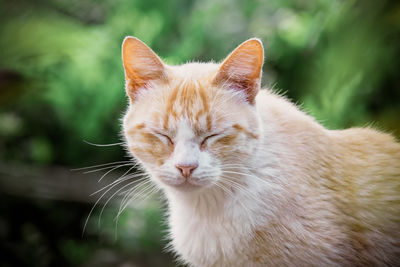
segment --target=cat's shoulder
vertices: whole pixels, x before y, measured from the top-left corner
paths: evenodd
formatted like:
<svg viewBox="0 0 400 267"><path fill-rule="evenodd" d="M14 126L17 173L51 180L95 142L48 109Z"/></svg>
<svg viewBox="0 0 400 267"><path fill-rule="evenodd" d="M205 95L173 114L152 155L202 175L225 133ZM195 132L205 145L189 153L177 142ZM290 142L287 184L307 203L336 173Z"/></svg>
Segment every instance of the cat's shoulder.
<svg viewBox="0 0 400 267"><path fill-rule="evenodd" d="M400 172L400 143L391 135L372 128L349 128L351 129L329 131L334 138L332 145L336 155L344 162L347 162L346 167L350 173L364 173L364 179L369 180L365 177L369 177L371 181L380 180L385 180L395 178L392 182L398 184L399 184Z"/></svg>
<svg viewBox="0 0 400 267"><path fill-rule="evenodd" d="M370 147L380 148L384 149L385 148L393 150L397 150L400 155L400 144L393 135L371 127L366 127L360 128L356 128L352 128L343 130L330 130L331 135L337 139L343 142L353 146L362 145L367 148Z"/></svg>
<svg viewBox="0 0 400 267"><path fill-rule="evenodd" d="M304 111L296 104L292 102L289 98L282 93L276 92L270 89L262 89L258 94L256 100L257 106L257 110L260 116L265 123L273 123L277 126L282 127L289 130L298 129L302 128L305 131L315 131L319 132L324 131L324 127L315 120L315 118L309 115Z"/></svg>

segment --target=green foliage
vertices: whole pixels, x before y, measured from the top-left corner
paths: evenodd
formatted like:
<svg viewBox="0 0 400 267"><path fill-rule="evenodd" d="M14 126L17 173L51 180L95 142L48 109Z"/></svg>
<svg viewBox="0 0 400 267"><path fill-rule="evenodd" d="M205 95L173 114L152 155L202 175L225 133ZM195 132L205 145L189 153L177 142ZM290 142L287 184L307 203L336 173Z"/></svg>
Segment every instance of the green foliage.
<svg viewBox="0 0 400 267"><path fill-rule="evenodd" d="M0 33L0 48L1 68L17 73L24 79L23 90L12 99L18 107L16 111L6 105L2 109L5 116L14 117L23 122L24 130L18 134L30 139L31 156L23 158L15 156L14 160L29 160L35 162L57 162L63 164L80 164L80 156L102 162L122 156L122 150L115 149L101 155L94 149L84 144L82 140L101 143L118 142L119 122L127 101L124 95L120 48L124 35L134 35L143 40L170 63L176 64L191 60L220 60L235 46L247 38L257 36L264 40L266 45L266 60L264 82L285 91L297 101L304 102L304 108L333 128L364 124L371 120L372 115L368 109L368 95L380 89L386 78L385 74L395 69L399 63L390 61L396 54L395 49L387 46L387 38L399 29L386 21L390 15L387 5L363 1L362 5L356 1L320 0L312 2L275 0L266 2L252 1L182 1L178 0L168 1L157 0L147 1L72 1L71 6L59 1L43 1L35 4L22 1L1 4L6 7L2 13ZM5 149L18 143L12 137L0 144ZM46 123L38 119L51 115L51 122ZM28 7L23 10L17 8L19 2ZM16 90L12 85L4 90ZM34 123L38 129L28 129ZM34 112L38 118L29 118Z"/></svg>
<svg viewBox="0 0 400 267"><path fill-rule="evenodd" d="M82 264L83 262L89 258L89 257L93 252L95 246L96 245L85 242L78 242L72 238L61 243L61 250L64 257L68 259L72 267L73 266L77 266L78 264Z"/></svg>
<svg viewBox="0 0 400 267"><path fill-rule="evenodd" d="M367 97L377 86L387 72L392 66L387 64L393 56L393 49L387 47L385 43L385 30L376 22L383 19L380 14L376 14L376 10L368 12L363 8L355 11L347 7L340 12L341 19L336 23L335 27L326 33L326 39L335 41L320 44L310 62L311 68L305 71L305 78L302 85L306 92L303 96L305 107L311 111L319 120L325 120L325 124L333 128L350 127L356 125L366 124L370 118L367 109Z"/></svg>
<svg viewBox="0 0 400 267"><path fill-rule="evenodd" d="M163 220L159 202L153 198L145 202L139 198L126 209L117 217L119 205L111 205L105 209L103 213L99 212L94 214L90 220L87 229L87 235L100 235L101 239L108 243L113 243L121 249L130 252L142 253L147 252L161 251L166 244L160 243L164 238L162 232L166 231L165 226L161 223Z"/></svg>

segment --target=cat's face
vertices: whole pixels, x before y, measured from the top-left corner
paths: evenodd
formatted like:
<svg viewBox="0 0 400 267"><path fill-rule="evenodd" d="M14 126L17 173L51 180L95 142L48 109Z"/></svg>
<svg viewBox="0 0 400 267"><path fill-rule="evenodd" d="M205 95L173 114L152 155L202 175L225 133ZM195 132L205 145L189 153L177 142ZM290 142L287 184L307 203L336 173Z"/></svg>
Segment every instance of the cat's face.
<svg viewBox="0 0 400 267"><path fill-rule="evenodd" d="M129 151L140 161L156 182L163 186L185 191L213 186L222 181L240 165L246 165L257 146L259 138L258 119L255 112L254 99L259 88L260 75L263 58L261 43L257 40L250 40L241 45L221 64L206 64L192 63L180 66L167 66L146 46L136 38L126 38L123 47L123 56L127 85L127 92L130 99L130 106L124 118L124 133Z"/></svg>

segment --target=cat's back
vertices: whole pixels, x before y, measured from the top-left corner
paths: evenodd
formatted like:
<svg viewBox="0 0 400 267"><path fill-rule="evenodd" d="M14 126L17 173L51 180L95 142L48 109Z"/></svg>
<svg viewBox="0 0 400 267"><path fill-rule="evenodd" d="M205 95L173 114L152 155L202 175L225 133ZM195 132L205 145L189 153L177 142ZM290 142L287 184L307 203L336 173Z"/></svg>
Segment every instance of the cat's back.
<svg viewBox="0 0 400 267"><path fill-rule="evenodd" d="M338 130L328 131L333 140L332 145L334 149L338 162L344 162L343 167L347 175L362 177L368 177L370 181L392 182L398 184L397 190L400 190L400 144L392 135L380 132L371 128L353 128L345 130Z"/></svg>
<svg viewBox="0 0 400 267"><path fill-rule="evenodd" d="M329 207L334 230L343 234L337 244L339 250L342 250L342 260L337 260L345 265L343 259L352 266L395 266L400 265L400 143L396 141L394 137L371 128L355 128L344 130L328 130L321 125L313 118L302 111L283 97L275 94L268 90L262 90L258 97L258 110L263 124L268 145L283 143L278 149L285 154L289 155L283 162L289 162L293 158L302 158L302 163L294 172L290 172L292 164L288 164L288 172L299 177L298 181L311 178L316 181L311 200L315 198L318 194L328 196L333 206ZM279 133L279 138L267 133L272 127L274 134ZM311 174L308 170L321 170ZM284 143L290 144L285 147Z"/></svg>
<svg viewBox="0 0 400 267"><path fill-rule="evenodd" d="M351 128L353 129L329 131L331 137L334 154L332 165L335 175L332 182L334 192L337 196L337 206L341 212L348 237L354 249L360 253L359 258L361 263L369 264L374 263L379 266L385 263L391 266L400 265L400 145L393 136L370 128Z"/></svg>

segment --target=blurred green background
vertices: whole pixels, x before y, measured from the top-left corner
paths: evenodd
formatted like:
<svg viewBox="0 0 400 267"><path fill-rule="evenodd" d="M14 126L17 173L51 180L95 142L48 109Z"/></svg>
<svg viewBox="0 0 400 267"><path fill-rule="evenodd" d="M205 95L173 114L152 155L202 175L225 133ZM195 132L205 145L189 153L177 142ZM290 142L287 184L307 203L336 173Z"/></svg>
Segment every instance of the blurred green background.
<svg viewBox="0 0 400 267"><path fill-rule="evenodd" d="M178 64L194 60L206 61L222 59L241 42L251 37L258 37L263 40L266 51L266 61L263 71L263 84L284 93L328 128L340 128L371 125L400 137L400 1L348 0L251 0L247 1L223 0L146 0L0 0L0 266L174 266L171 255L160 252L166 243L162 212L165 206L157 195L135 203L121 215L118 224L114 219L118 211L121 196L116 195L107 203L102 219L99 212L115 190L105 195L90 217L86 231L82 234L86 218L100 194L89 195L124 174L129 166L124 166L111 172L99 184L97 180L111 168L84 174L96 168L76 171L70 169L100 164L129 160L123 147L117 145L101 147L91 145L83 141L104 144L121 142L120 121L127 102L125 95L120 51L123 38L128 35L137 36L151 47L169 64Z"/></svg>

